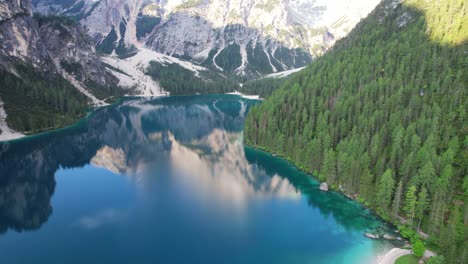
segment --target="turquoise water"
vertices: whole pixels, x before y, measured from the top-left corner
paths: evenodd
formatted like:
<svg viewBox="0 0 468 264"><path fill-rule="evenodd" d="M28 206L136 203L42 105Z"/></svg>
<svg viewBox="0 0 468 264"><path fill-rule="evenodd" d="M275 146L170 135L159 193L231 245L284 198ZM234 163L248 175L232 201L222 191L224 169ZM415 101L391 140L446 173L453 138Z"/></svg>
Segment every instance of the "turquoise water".
<svg viewBox="0 0 468 264"><path fill-rule="evenodd" d="M367 239L363 233L386 227L373 213L338 193L318 191L318 182L281 158L244 146L242 130L245 116L252 104L256 102L229 95L126 99L116 105L97 110L86 120L70 128L12 142L0 143L0 263L284 263L370 263L391 246L387 242Z"/></svg>

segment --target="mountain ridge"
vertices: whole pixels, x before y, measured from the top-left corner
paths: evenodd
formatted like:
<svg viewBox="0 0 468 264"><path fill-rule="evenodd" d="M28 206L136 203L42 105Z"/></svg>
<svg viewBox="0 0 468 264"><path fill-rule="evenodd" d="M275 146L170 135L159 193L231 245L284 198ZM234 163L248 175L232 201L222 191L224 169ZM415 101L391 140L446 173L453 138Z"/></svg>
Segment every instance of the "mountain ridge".
<svg viewBox="0 0 468 264"><path fill-rule="evenodd" d="M215 1L193 0L159 1L153 0L111 1L75 0L71 1L55 0L34 0L35 12L59 14L75 17L88 31L98 46L111 37L114 45L108 52L115 49L117 53L130 54L134 48L143 45L155 51L168 55L189 60L212 68L219 71L232 72L238 75L260 75L298 68L310 63L311 59L324 53L338 38L342 37L362 18L370 12L380 0L373 0L364 5L364 1L356 0L350 2L336 0L331 5L325 1L307 0L241 0ZM232 59L233 57L242 62L233 69L225 68L217 62L216 57L225 55L230 49L232 54L225 59ZM232 52L233 45L237 45L238 51ZM346 8L331 8L343 4ZM262 61L262 65L255 65L256 61ZM325 17L334 17L329 22Z"/></svg>

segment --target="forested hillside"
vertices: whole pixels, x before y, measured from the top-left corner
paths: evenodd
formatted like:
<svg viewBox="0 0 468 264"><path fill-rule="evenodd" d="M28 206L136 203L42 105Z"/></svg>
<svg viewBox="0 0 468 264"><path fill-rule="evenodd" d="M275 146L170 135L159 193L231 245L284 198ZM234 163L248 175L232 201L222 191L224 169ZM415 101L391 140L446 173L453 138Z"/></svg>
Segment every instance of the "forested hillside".
<svg viewBox="0 0 468 264"><path fill-rule="evenodd" d="M162 64L155 61L151 61L147 69L146 74L152 77L156 81L158 81L163 89L173 95L201 94L218 93L220 94L235 91L240 86L232 79L224 76L215 71L201 71L198 76L193 72L175 63Z"/></svg>
<svg viewBox="0 0 468 264"><path fill-rule="evenodd" d="M79 24L69 18L53 16L32 15L31 0L20 0L18 1L0 1L0 99L1 125L6 132L11 129L29 134L60 127L70 124L84 115L90 104L95 105L103 105L105 101L120 95L124 93L117 85L118 80L106 70L100 59L96 54L93 41ZM0 138L4 138L5 134L0 130Z"/></svg>
<svg viewBox="0 0 468 264"><path fill-rule="evenodd" d="M373 208L384 218L398 225L406 224L406 230L419 229L430 236L425 243L444 256L447 263L468 263L468 184L467 169L468 165L467 82L468 45L467 2L462 0L406 0L404 1L383 1L370 16L361 22L348 37L339 42L327 55L318 59L305 70L289 79L264 102L251 109L246 122L245 139L247 143L287 157L300 167ZM414 242L420 238L410 230L404 234Z"/></svg>
<svg viewBox="0 0 468 264"><path fill-rule="evenodd" d="M279 78L269 77L271 78L266 78L249 81L245 83L240 87L239 91L243 93L248 94L258 95L262 98L265 98L269 96L284 83L287 79L285 78Z"/></svg>
<svg viewBox="0 0 468 264"><path fill-rule="evenodd" d="M29 67L22 65L17 65L16 72L21 74L21 78L0 68L0 98L6 101L5 108L8 114L8 122L9 126L19 131L23 131L27 133L33 133L58 128L72 123L84 115L84 111L88 106L86 97L83 95L67 81L57 74L48 76Z"/></svg>

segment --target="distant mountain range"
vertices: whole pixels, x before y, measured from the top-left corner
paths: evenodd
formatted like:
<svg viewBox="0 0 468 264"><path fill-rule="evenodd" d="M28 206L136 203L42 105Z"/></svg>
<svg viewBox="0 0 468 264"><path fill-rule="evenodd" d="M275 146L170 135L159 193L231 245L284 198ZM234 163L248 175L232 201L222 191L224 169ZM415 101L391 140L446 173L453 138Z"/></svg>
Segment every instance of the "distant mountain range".
<svg viewBox="0 0 468 264"><path fill-rule="evenodd" d="M58 14L74 17L84 26L99 48L106 53L114 51L119 55L125 57L135 52L135 47L145 46L155 51L168 55L182 58L226 72L234 72L242 75L271 73L301 67L309 63L313 57L323 54L327 50L340 38L346 35L360 19L366 16L379 1L345 0L326 1L306 0L176 0L169 1L158 0L98 1L94 0L33 0L35 11L46 14Z"/></svg>
<svg viewBox="0 0 468 264"><path fill-rule="evenodd" d="M345 0L327 1L305 0L230 0L226 1L190 0L159 1L145 0L19 0L0 2L0 76L2 80L0 91L0 135L7 133L14 135L14 130L32 132L61 126L75 120L87 105L98 106L125 94L147 95L174 94L219 93L238 90L241 83L269 74L300 68L310 63L313 58L324 53L340 38L346 35L360 19L366 16L379 1ZM30 106L37 107L33 114Z"/></svg>

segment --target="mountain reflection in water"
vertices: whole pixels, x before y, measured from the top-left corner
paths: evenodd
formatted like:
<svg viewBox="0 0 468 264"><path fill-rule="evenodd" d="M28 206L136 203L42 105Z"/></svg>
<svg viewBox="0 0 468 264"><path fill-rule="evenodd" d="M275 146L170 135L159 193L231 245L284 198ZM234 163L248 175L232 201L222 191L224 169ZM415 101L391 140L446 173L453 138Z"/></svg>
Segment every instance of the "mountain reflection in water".
<svg viewBox="0 0 468 264"><path fill-rule="evenodd" d="M45 222L52 212L50 200L55 188L54 174L60 168L73 168L91 164L132 178L139 184L145 185L148 178L159 176L148 169L160 166L172 171L171 175L176 175L180 181L191 185L203 195L210 193L205 199L219 199L236 207L242 207L248 196L258 196L271 195L298 199L299 195L287 180L275 175L271 176L262 172L258 166L249 164L245 158L242 137L243 122L248 108L255 102L244 100L234 96L225 96L221 99L209 100L206 96L187 105L184 97L172 97L149 100L140 98L127 100L116 106L97 110L89 119L74 127L13 142L0 144L0 231L5 232L9 227L18 231L37 229Z"/></svg>
<svg viewBox="0 0 468 264"><path fill-rule="evenodd" d="M308 254L324 255L316 259L318 263L330 263L328 254L357 254L355 242L360 241L359 251L378 245L362 237L362 233L372 229L387 227L368 210L336 193L323 193L318 190L318 182L282 159L244 146L243 141L243 123L249 108L257 102L230 95L201 96L153 98L128 98L115 105L94 111L88 118L71 127L15 141L0 143L0 233L8 233L9 229L20 231L40 229L51 218L54 205L51 201L57 186L60 190L60 181L56 184L56 173L70 171L67 176L88 179L102 176L95 170L102 168L117 177L126 179L137 193L138 199L150 204L139 211L119 210L110 207L97 210L92 214L82 215L73 223L90 230L121 222L132 222L135 230L146 228L141 233L155 232L160 235L173 229L172 221L187 234L199 235L197 229L204 227L204 235L213 239L206 246L216 240L226 241L225 236L234 241L230 252L221 250L217 254L234 254L238 259L232 263L257 260L263 250L271 251L268 247L271 239L267 237L278 235L278 243L303 243L307 245L316 240L316 252L301 245L296 250L305 250L299 259L308 259ZM290 203L300 204L305 199L316 212L297 212L297 221L304 221L303 213L310 218L311 223L301 223L297 228L305 229L296 235L269 232L265 238L264 231L270 230L259 227L248 231L258 238L245 240L241 234L247 231L247 221L267 228L262 215L248 218L254 214L249 206L275 215L283 210L293 210ZM126 201L120 197L112 183L101 180L104 185L92 187L109 190L112 199ZM142 220L147 213L159 219L161 226L157 228ZM83 193L83 204L90 203L86 187L87 183L76 180ZM233 218L240 220L238 228L234 221L228 226L215 226L221 221L228 221ZM193 228L178 218L184 218L205 223L196 223ZM181 263L186 261L158 256L160 260ZM50 225L64 225L62 216L55 216L58 220ZM203 247L203 243L193 243L184 241L192 248ZM270 262L285 263L283 259L273 256ZM181 247L180 241L164 240L170 246L172 241ZM62 209L69 202L59 200ZM147 211L156 208L158 213L154 215ZM267 207L261 207L262 201L269 201ZM328 240L321 237L317 240L314 236L330 236ZM340 240L340 248L334 244L336 239ZM290 257L287 253L278 252L281 256ZM275 223L274 219L268 219L269 224ZM285 205L276 201L289 201ZM75 258L76 262L88 260ZM246 252L242 246L250 247ZM158 240L151 243L163 243Z"/></svg>

